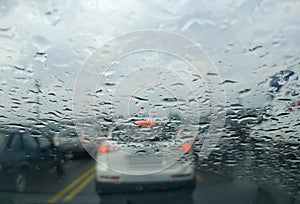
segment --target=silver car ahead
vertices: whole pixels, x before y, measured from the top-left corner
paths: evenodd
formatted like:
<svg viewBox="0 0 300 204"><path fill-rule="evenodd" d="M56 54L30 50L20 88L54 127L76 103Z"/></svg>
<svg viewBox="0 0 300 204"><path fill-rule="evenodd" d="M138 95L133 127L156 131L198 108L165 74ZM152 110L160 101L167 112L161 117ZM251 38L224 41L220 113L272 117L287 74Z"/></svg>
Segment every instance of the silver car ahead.
<svg viewBox="0 0 300 204"><path fill-rule="evenodd" d="M99 145L97 158L96 173L96 192L99 194L106 194L122 192L149 191L159 191L171 189L194 188L195 184L195 165L197 158L193 151L193 141L186 141L176 140L176 136L179 129L177 125L171 122L161 123L146 121L137 121L115 124L109 133L108 138Z"/></svg>

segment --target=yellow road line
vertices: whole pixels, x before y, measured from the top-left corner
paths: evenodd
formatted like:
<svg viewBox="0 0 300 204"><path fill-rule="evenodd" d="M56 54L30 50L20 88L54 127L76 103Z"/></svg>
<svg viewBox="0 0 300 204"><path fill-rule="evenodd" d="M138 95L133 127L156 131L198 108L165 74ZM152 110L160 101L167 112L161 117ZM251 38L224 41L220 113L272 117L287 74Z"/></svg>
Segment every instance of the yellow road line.
<svg viewBox="0 0 300 204"><path fill-rule="evenodd" d="M73 199L79 192L91 182L91 180L95 178L96 174L94 173L87 178L76 188L66 196L63 200L65 201L69 201Z"/></svg>
<svg viewBox="0 0 300 204"><path fill-rule="evenodd" d="M196 179L197 181L201 181L201 177L199 173L196 173Z"/></svg>
<svg viewBox="0 0 300 204"><path fill-rule="evenodd" d="M84 177L88 177L95 169L95 166L94 166L91 168L86 172L74 181L71 184L64 188L55 195L50 199L49 198L48 203L54 203L60 199L73 188L80 182L86 178Z"/></svg>

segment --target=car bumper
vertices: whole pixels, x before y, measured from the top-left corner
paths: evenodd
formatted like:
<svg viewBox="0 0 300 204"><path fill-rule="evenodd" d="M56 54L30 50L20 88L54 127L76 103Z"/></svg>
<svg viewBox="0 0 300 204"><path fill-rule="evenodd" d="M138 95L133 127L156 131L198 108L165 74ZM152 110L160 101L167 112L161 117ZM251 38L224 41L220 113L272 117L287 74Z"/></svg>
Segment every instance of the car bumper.
<svg viewBox="0 0 300 204"><path fill-rule="evenodd" d="M191 179L189 180L180 181L162 182L154 182L148 183L142 182L128 183L120 182L110 183L100 182L96 181L96 192L101 195L106 194L119 194L124 193L145 192L162 191L171 190L175 190L179 189L183 190L192 189L195 187L195 179Z"/></svg>
<svg viewBox="0 0 300 204"><path fill-rule="evenodd" d="M140 183L163 182L169 182L185 180L192 180L195 176L195 167L193 164L185 163L175 163L166 169L164 166L158 166L154 169L152 165L146 166L136 166L130 167L126 166L122 167L124 169L115 169L105 166L99 163L96 166L96 180L101 183L115 183L113 182L127 183L142 182Z"/></svg>
<svg viewBox="0 0 300 204"><path fill-rule="evenodd" d="M138 192L159 191L181 189L181 190L194 188L195 184L195 170L193 166L186 164L175 164L169 168L168 168L156 173L143 175L134 175L117 173L98 164L96 170L97 174L96 179L96 190L98 194L106 194L123 193Z"/></svg>

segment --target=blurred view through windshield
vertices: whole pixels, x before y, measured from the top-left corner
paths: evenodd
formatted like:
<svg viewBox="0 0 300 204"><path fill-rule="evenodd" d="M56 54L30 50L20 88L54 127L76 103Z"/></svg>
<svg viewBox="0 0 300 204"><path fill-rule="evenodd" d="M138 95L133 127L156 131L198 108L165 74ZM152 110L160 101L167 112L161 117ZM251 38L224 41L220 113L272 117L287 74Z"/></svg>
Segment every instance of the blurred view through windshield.
<svg viewBox="0 0 300 204"><path fill-rule="evenodd" d="M111 203L216 203L300 204L300 78L300 0L256 0L196 1L189 0L123 1L12 1L0 0L0 203L32 204L43 203L72 203L76 204Z"/></svg>

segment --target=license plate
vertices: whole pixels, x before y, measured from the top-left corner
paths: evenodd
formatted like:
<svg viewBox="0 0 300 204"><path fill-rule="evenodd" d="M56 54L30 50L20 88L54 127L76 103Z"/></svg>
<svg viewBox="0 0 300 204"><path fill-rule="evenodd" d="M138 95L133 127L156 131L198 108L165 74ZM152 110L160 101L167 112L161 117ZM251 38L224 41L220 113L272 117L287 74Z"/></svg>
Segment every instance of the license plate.
<svg viewBox="0 0 300 204"><path fill-rule="evenodd" d="M157 165L161 164L161 160L159 158L152 156L144 156L138 155L140 156L131 156L129 159L129 163L133 165Z"/></svg>

